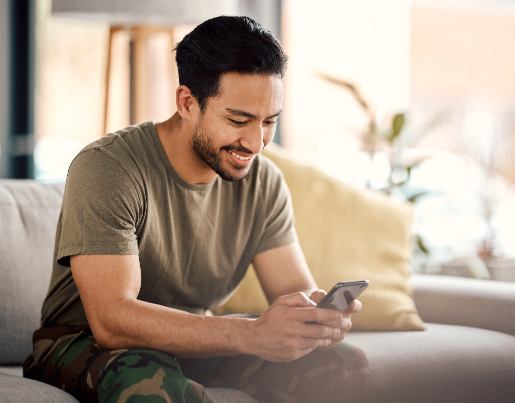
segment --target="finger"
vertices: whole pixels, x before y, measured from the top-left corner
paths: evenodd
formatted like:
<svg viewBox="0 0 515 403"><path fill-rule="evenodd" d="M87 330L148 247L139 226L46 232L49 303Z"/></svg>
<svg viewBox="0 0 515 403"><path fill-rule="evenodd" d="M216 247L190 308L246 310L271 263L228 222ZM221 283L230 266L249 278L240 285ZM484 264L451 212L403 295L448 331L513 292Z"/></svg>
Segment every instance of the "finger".
<svg viewBox="0 0 515 403"><path fill-rule="evenodd" d="M351 315L346 316L342 314L341 315L341 319L333 321L325 322L324 323L318 322L317 321L318 325L323 325L334 328L338 328L343 336L351 329L352 325Z"/></svg>
<svg viewBox="0 0 515 403"><path fill-rule="evenodd" d="M318 304L327 294L324 290L316 290L310 295L310 299L316 303Z"/></svg>
<svg viewBox="0 0 515 403"><path fill-rule="evenodd" d="M303 337L310 338L329 338L333 340L340 336L341 329L337 327L334 327L322 325L316 325L314 326L309 324L305 324L300 327L299 331L299 335Z"/></svg>
<svg viewBox="0 0 515 403"><path fill-rule="evenodd" d="M345 338L348 329L339 329L341 330L339 334L331 338L332 339L331 343L327 346L318 347L317 349L322 351L331 349L333 348Z"/></svg>
<svg viewBox="0 0 515 403"><path fill-rule="evenodd" d="M280 297L274 303L285 305L291 307L312 307L316 306L316 303L307 297L305 293L300 292Z"/></svg>
<svg viewBox="0 0 515 403"><path fill-rule="evenodd" d="M312 350L320 348L329 347L333 342L334 341L330 338L301 338L298 343L298 349L301 350Z"/></svg>
<svg viewBox="0 0 515 403"><path fill-rule="evenodd" d="M358 312L362 309L362 303L358 300L356 299L351 302L343 313L346 317Z"/></svg>
<svg viewBox="0 0 515 403"><path fill-rule="evenodd" d="M338 324L343 319L343 314L335 310L312 307L308 307L306 308L299 308L295 310L296 320L303 322L315 322L326 325L330 326L332 322L335 326L332 327L339 327Z"/></svg>

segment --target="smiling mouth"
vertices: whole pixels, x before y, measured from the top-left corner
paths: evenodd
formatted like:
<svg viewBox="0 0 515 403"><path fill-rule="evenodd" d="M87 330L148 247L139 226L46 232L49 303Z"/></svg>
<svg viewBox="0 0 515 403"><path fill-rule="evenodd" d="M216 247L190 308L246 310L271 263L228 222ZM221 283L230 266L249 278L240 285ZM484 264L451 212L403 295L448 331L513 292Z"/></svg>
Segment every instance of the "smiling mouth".
<svg viewBox="0 0 515 403"><path fill-rule="evenodd" d="M231 154L232 155L240 160L245 161L251 160L252 156L246 157L241 156L232 151L229 151Z"/></svg>

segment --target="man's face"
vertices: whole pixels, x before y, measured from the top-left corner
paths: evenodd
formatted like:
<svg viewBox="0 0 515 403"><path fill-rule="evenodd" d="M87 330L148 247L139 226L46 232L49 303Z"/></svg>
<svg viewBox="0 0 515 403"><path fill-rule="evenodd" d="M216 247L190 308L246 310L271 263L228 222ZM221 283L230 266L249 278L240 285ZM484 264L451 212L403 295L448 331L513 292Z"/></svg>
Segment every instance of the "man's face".
<svg viewBox="0 0 515 403"><path fill-rule="evenodd" d="M281 78L275 75L269 76L264 75L248 74L224 73L220 79L219 93L215 96L208 99L205 109L199 116L191 142L194 151L201 162L219 175L222 179L230 181L241 180L247 176L255 156L260 153L263 148L270 143L275 133L277 116L282 112L283 87Z"/></svg>

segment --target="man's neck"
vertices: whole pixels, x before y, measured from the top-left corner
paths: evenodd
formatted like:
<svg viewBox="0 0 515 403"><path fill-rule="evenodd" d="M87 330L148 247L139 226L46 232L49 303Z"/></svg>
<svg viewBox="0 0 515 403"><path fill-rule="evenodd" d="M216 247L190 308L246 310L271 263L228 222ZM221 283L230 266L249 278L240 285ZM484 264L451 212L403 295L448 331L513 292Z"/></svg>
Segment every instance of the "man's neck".
<svg viewBox="0 0 515 403"><path fill-rule="evenodd" d="M179 175L187 182L193 184L205 184L213 181L217 175L201 161L194 151L191 145L192 128L188 128L177 112L172 117L165 121L156 124L156 128L162 145L170 162Z"/></svg>

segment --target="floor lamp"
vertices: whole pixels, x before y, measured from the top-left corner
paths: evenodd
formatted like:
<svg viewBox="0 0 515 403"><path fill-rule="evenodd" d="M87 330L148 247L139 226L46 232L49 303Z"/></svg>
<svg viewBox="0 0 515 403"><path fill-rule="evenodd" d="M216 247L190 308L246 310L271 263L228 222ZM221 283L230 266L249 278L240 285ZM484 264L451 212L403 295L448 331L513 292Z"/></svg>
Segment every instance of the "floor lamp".
<svg viewBox="0 0 515 403"><path fill-rule="evenodd" d="M165 32L171 36L173 42L174 26L181 25L196 25L210 18L221 15L239 15L239 0L87 0L52 0L52 15L56 16L109 23L109 34L105 75L104 112L103 136L107 131L108 106L111 69L111 54L113 47L113 38L119 30L129 30L131 36L130 53L130 123L133 124L146 119L144 112L146 100L146 72L147 66L145 57L147 38L157 32Z"/></svg>

